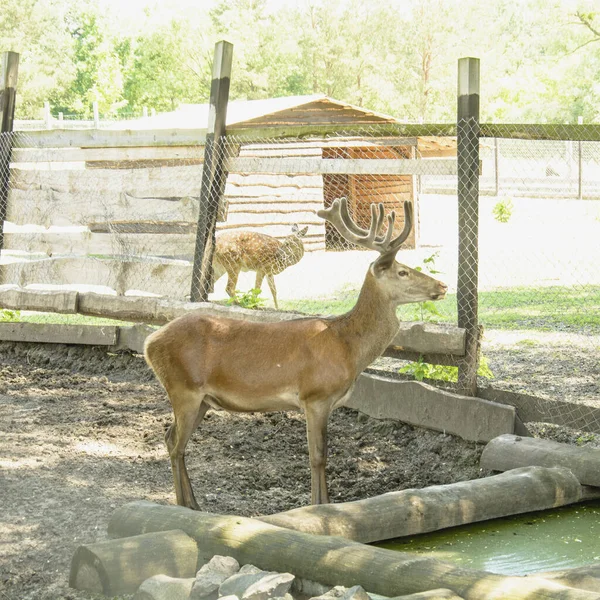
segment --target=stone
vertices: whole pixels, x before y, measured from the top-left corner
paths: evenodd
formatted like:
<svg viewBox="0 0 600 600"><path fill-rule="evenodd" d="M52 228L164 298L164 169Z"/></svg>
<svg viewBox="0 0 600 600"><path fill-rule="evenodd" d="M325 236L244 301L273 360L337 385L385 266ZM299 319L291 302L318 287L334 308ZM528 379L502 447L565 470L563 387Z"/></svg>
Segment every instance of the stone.
<svg viewBox="0 0 600 600"><path fill-rule="evenodd" d="M261 569L251 564L245 564L247 565L243 565L239 571L240 574L254 574L263 572Z"/></svg>
<svg viewBox="0 0 600 600"><path fill-rule="evenodd" d="M198 571L189 598L191 600L217 600L219 593L219 588L222 583L239 571L240 567L239 563L233 557L219 556L215 556Z"/></svg>
<svg viewBox="0 0 600 600"><path fill-rule="evenodd" d="M342 597L341 596L341 600L371 600L366 592L360 585L356 585L346 590Z"/></svg>
<svg viewBox="0 0 600 600"><path fill-rule="evenodd" d="M231 577L220 586L219 591L219 596L233 595L237 596L240 600L268 600L285 596L289 592L295 577L289 573L278 573L262 571L258 573L239 573Z"/></svg>
<svg viewBox="0 0 600 600"><path fill-rule="evenodd" d="M336 586L325 593L321 594L321 595L310 598L310 600L333 600L337 598L341 598L347 592L347 588L340 586Z"/></svg>
<svg viewBox="0 0 600 600"><path fill-rule="evenodd" d="M133 600L188 600L195 578L174 578L166 575L160 574L147 579L141 584L133 597Z"/></svg>

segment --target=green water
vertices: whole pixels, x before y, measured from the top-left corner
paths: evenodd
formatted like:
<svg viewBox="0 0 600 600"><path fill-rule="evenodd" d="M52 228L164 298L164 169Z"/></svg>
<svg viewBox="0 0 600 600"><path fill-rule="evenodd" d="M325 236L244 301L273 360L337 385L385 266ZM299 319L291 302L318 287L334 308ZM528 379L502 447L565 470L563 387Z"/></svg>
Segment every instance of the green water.
<svg viewBox="0 0 600 600"><path fill-rule="evenodd" d="M553 510L487 521L407 538L396 539L381 543L376 546L402 551L421 553L468 568L484 570L498 574L515 575L577 567L592 564L600 564L600 500Z"/></svg>

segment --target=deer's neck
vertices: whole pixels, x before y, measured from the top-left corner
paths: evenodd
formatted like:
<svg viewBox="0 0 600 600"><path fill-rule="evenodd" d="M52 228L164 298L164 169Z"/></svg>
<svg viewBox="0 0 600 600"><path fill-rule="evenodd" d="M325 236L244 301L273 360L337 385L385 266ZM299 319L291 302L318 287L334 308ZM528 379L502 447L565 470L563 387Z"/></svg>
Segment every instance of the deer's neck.
<svg viewBox="0 0 600 600"><path fill-rule="evenodd" d="M292 238L285 240L280 249L280 253L285 263L289 266L296 264L300 261L304 254L304 247L302 241L294 235Z"/></svg>
<svg viewBox="0 0 600 600"><path fill-rule="evenodd" d="M399 323L396 313L396 304L388 298L379 286L375 277L369 268L356 304L352 310L334 320L332 326L345 341L355 361L355 366L357 374L361 372L378 357L383 353L398 331Z"/></svg>

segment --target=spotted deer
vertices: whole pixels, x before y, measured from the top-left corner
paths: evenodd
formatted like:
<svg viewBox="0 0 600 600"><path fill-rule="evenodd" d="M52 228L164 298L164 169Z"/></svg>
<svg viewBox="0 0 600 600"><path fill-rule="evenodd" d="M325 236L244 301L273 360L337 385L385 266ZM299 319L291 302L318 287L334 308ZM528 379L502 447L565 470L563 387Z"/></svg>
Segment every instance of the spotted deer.
<svg viewBox="0 0 600 600"><path fill-rule="evenodd" d="M257 232L243 231L223 232L216 237L216 243L213 258L213 268L215 281L227 272L228 278L226 286L226 292L230 297L234 297L240 271L256 271L255 288L261 289L263 280L266 276L276 309L278 307L277 294L274 277L287 268L299 262L304 254L304 246L301 238L306 235L308 228L299 229L297 225L293 225L291 234L281 241L271 236Z"/></svg>
<svg viewBox="0 0 600 600"><path fill-rule="evenodd" d="M330 208L318 212L319 216L330 221L348 242L379 252L379 257L370 264L355 306L343 315L331 317L310 317L267 323L208 316L197 311L175 319L148 337L145 346L145 357L167 392L175 417L165 436L172 467L177 503L195 509L199 509L185 465L185 451L189 440L210 407L237 412L300 410L305 412L311 477L311 499L313 504L328 503L326 479L327 425L330 413L346 402L360 373L386 349L398 331L397 305L441 299L448 289L444 283L396 261L395 256L412 229L412 204L404 203L405 221L403 232L393 240L395 213L388 215L386 234L380 234L384 221L384 206L371 206L371 223L368 231L353 222L349 215L346 200L334 200Z"/></svg>

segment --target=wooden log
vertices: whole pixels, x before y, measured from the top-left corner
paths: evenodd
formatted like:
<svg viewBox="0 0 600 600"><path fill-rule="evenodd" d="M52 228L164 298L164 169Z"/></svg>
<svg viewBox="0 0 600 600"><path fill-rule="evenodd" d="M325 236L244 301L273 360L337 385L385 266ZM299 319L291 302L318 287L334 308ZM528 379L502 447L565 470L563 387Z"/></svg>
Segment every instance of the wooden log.
<svg viewBox="0 0 600 600"><path fill-rule="evenodd" d="M39 260L32 260L0 265L0 281L6 284L14 284L24 287L33 284L67 285L69 284L103 286L113 289L120 295L130 291L140 291L175 298L184 298L188 290L192 267L190 263L184 260L159 259L155 260L123 260L119 257L114 258L58 257Z"/></svg>
<svg viewBox="0 0 600 600"><path fill-rule="evenodd" d="M109 596L120 594L129 594L135 592L142 582L156 574L163 574L171 577L186 578L195 577L198 553L196 541L180 530L148 533L140 535L79 546L74 554L71 564L69 584L72 588Z"/></svg>
<svg viewBox="0 0 600 600"><path fill-rule="evenodd" d="M581 484L600 487L600 449L589 446L577 446L536 438L529 438L506 434L493 439L486 445L481 458L481 466L486 469L498 471L505 471L519 467L536 465L545 467L554 466L570 469L577 478Z"/></svg>
<svg viewBox="0 0 600 600"><path fill-rule="evenodd" d="M226 167L229 171L241 173L318 174L382 175L457 175L457 161L450 158L422 160L418 159L332 159L310 158L295 159L281 158L229 158L226 162Z"/></svg>
<svg viewBox="0 0 600 600"><path fill-rule="evenodd" d="M471 481L393 492L358 501L335 504L307 506L260 518L263 522L316 535L334 535L364 543L368 543L429 532L470 523L552 508L581 501L582 495L581 487L571 472L566 469L547 469L539 467L512 470L503 474Z"/></svg>
<svg viewBox="0 0 600 600"><path fill-rule="evenodd" d="M80 162L137 161L177 160L203 160L204 146L176 146L174 147L147 147L115 148L109 147L101 148L38 148L16 149L13 155L12 163L69 162Z"/></svg>
<svg viewBox="0 0 600 600"><path fill-rule="evenodd" d="M28 233L13 233L5 234L5 248L12 250L18 250L34 253L41 253L49 256L66 255L112 255L145 257L152 256L192 256L194 245L194 234L173 234L95 233L87 231L79 232L43 233L32 232Z"/></svg>
<svg viewBox="0 0 600 600"><path fill-rule="evenodd" d="M122 537L155 531L163 531L179 528L198 542L199 561L207 561L216 554L232 556L242 564L252 563L262 569L280 572L290 572L299 577L309 578L326 584L350 586L359 585L371 592L391 597L443 588L449 589L467 600L523 600L548 600L554 598L564 600L598 600L600 595L585 591L572 589L538 578L506 577L482 571L470 570L423 555L386 550L331 536L316 536L274 526L257 520L234 516L222 516L199 512L177 506L163 506L147 502L132 502L114 512L108 525L109 537Z"/></svg>
<svg viewBox="0 0 600 600"><path fill-rule="evenodd" d="M44 323L19 322L0 322L0 340L5 341L89 345L114 346L118 339L118 328L114 326L75 325Z"/></svg>
<svg viewBox="0 0 600 600"><path fill-rule="evenodd" d="M0 286L0 307L13 310L25 310L69 314L73 314L77 312L77 292L73 291L39 291L27 290L12 286Z"/></svg>
<svg viewBox="0 0 600 600"><path fill-rule="evenodd" d="M533 576L540 577L570 587L582 589L594 592L600 594L600 564L592 564L581 567L556 571L537 573Z"/></svg>
<svg viewBox="0 0 600 600"><path fill-rule="evenodd" d="M97 190L88 192L80 191L61 191L49 189L35 190L21 190L14 188L9 193L6 219L18 225L63 226L85 226L98 222L133 221L132 216L139 222L150 221L167 224L175 222L194 222L198 211L198 198L190 195L159 197L159 192L136 196L123 191Z"/></svg>

